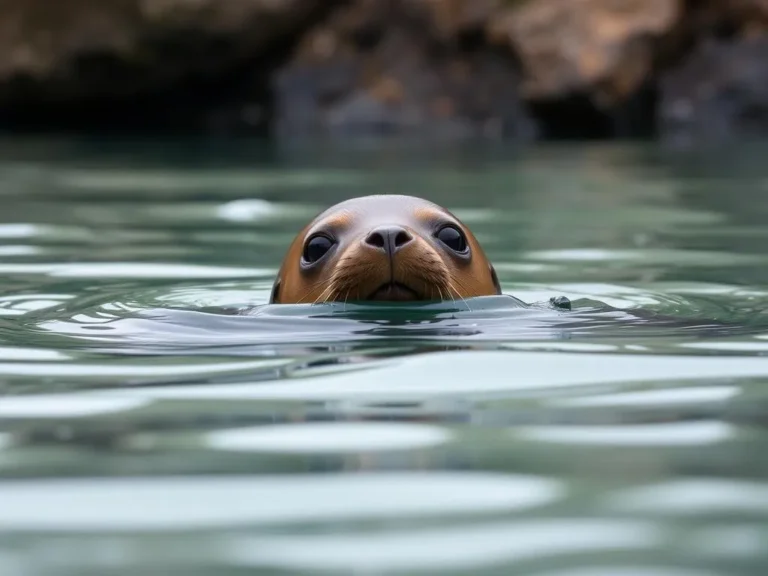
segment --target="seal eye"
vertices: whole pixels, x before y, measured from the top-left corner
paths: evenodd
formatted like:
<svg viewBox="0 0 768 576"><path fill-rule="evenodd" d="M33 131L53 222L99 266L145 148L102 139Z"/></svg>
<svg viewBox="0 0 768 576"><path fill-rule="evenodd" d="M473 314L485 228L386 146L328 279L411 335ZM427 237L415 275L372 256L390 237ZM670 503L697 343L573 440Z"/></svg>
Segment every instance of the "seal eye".
<svg viewBox="0 0 768 576"><path fill-rule="evenodd" d="M458 229L453 226L449 225L440 229L437 234L437 238L454 251L460 254L466 253L468 249L468 245L464 236Z"/></svg>
<svg viewBox="0 0 768 576"><path fill-rule="evenodd" d="M306 263L311 264L318 261L320 259L328 252L333 245L333 241L325 235L320 234L312 237L306 242L303 253L303 258Z"/></svg>

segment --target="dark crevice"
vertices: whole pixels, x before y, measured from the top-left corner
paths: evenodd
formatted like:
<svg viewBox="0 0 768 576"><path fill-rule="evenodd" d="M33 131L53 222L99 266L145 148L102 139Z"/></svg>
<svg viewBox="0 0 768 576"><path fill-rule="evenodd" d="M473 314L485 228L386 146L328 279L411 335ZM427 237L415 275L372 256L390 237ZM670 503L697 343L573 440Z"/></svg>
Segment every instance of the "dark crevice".
<svg viewBox="0 0 768 576"><path fill-rule="evenodd" d="M581 94L574 94L563 98L535 101L528 104L530 112L537 123L540 138L546 140L584 140L603 139L611 137L613 133L613 123L611 117L598 109L587 95Z"/></svg>
<svg viewBox="0 0 768 576"><path fill-rule="evenodd" d="M257 57L234 58L231 65L223 70L213 59L204 68L204 72L173 79L152 78L146 70L135 68L110 54L90 54L73 63L75 80L47 88L28 78L18 78L4 87L0 102L0 130L13 133L148 134L177 134L220 133L266 135L272 102L270 83L272 75L290 56L294 46L308 28L325 15L316 13L308 15L300 29L273 42ZM181 40L182 34L176 41L164 39L163 52L169 61L182 61L212 59L211 54L232 53L234 47L224 39L195 37L194 45ZM330 12L339 2L322 3L322 11ZM132 92L133 86L148 86L143 92Z"/></svg>
<svg viewBox="0 0 768 576"><path fill-rule="evenodd" d="M353 31L351 34L351 39L359 51L371 51L378 45L383 37L385 32L383 27L374 22L367 22L366 24Z"/></svg>
<svg viewBox="0 0 768 576"><path fill-rule="evenodd" d="M740 10L730 10L726 3L715 0L684 0L682 8L685 14L681 20L681 26L687 30L689 35L700 41L704 37L711 37L723 40L729 40L738 36L744 20L736 15Z"/></svg>
<svg viewBox="0 0 768 576"><path fill-rule="evenodd" d="M638 90L612 111L613 137L617 139L650 139L656 137L656 128L657 124L656 119L659 97L659 92L655 81L650 80L643 84Z"/></svg>
<svg viewBox="0 0 768 576"><path fill-rule="evenodd" d="M489 47L485 31L480 28L474 28L474 29L463 31L457 37L457 49L462 52L475 52L489 49Z"/></svg>
<svg viewBox="0 0 768 576"><path fill-rule="evenodd" d="M650 139L655 135L655 119L658 96L654 83L648 82L627 99L605 110L599 108L587 94L573 94L564 98L529 102L529 109L538 125L540 138L546 140Z"/></svg>

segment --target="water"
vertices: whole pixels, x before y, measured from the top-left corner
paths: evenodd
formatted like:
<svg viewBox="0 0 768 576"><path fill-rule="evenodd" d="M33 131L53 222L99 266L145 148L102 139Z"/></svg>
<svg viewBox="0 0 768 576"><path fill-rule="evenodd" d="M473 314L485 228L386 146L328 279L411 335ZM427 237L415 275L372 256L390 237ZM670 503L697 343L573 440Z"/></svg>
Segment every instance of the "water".
<svg viewBox="0 0 768 576"><path fill-rule="evenodd" d="M768 317L765 306L768 289L768 167L764 147L684 153L637 146L542 147L537 149L378 146L276 150L247 142L213 143L8 140L0 142L0 527L0 573L4 575L263 574L506 574L548 576L666 576L763 575L768 567ZM264 307L277 268L290 240L308 219L331 203L375 191L417 194L451 208L473 229L494 263L507 296L409 307L344 305ZM551 308L550 296L569 296L571 312Z"/></svg>

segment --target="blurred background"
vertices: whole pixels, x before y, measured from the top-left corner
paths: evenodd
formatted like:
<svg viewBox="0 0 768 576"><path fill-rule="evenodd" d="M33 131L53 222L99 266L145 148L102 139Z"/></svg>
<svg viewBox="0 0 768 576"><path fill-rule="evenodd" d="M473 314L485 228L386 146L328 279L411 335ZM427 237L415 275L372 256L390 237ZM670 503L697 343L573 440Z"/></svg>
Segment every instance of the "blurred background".
<svg viewBox="0 0 768 576"><path fill-rule="evenodd" d="M768 2L764 0L55 0L0 0L0 130L13 132L190 133L221 136L260 135L288 142L317 136L338 138L412 134L439 139L483 138L519 142L570 139L657 139L677 143L753 138L768 132Z"/></svg>
<svg viewBox="0 0 768 576"><path fill-rule="evenodd" d="M0 0L0 576L266 575L386 576L765 576L768 572L768 458L768 364L768 0ZM348 197L392 192L421 196L447 207L471 227L498 273L503 292L535 305L520 309L506 298L434 305L420 321L311 307L264 306L289 243L315 214ZM571 312L552 311L548 298L564 294L574 304Z"/></svg>

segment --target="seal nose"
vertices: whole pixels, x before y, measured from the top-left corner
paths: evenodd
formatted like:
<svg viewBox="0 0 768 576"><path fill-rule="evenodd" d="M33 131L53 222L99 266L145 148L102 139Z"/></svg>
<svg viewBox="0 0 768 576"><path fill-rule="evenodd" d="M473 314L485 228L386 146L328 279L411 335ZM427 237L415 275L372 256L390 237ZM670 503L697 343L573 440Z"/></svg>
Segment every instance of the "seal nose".
<svg viewBox="0 0 768 576"><path fill-rule="evenodd" d="M404 228L399 226L385 226L374 229L365 239L366 244L375 248L384 250L388 254L392 255L413 240L413 236Z"/></svg>

